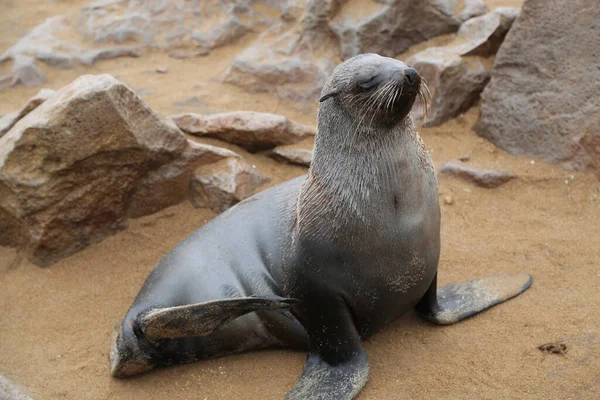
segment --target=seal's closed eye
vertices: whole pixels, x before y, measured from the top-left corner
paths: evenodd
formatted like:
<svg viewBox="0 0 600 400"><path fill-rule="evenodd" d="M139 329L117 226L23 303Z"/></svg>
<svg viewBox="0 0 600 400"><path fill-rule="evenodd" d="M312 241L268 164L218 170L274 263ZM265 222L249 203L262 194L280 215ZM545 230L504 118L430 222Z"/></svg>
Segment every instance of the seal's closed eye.
<svg viewBox="0 0 600 400"><path fill-rule="evenodd" d="M364 90L368 90L373 88L373 87L377 86L378 82L378 81L375 79L379 77L379 74L375 75L372 75L357 82L358 87Z"/></svg>

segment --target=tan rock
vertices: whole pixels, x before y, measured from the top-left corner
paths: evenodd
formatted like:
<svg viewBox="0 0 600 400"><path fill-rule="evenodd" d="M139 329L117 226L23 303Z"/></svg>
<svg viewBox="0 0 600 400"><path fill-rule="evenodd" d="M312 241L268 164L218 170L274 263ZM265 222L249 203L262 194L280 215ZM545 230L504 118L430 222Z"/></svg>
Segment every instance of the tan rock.
<svg viewBox="0 0 600 400"><path fill-rule="evenodd" d="M180 157L150 172L140 180L133 196L129 208L129 216L135 218L154 213L162 209L179 203L187 199L191 180L195 170L202 165L212 164L226 158L240 158L237 154L229 150L188 140L186 147Z"/></svg>
<svg viewBox="0 0 600 400"><path fill-rule="evenodd" d="M455 176L470 182L478 186L489 188L495 188L515 178L517 176L510 172L492 170L488 169L481 169L467 166L459 162L448 162L441 165L439 169L440 173Z"/></svg>
<svg viewBox="0 0 600 400"><path fill-rule="evenodd" d="M207 207L216 213L220 213L252 195L257 188L264 183L268 182L269 178L262 175L251 166L241 159L229 158L217 163L201 167L197 169L191 185L190 196L191 201L194 207Z"/></svg>
<svg viewBox="0 0 600 400"><path fill-rule="evenodd" d="M274 114L245 111L236 111L209 115L191 114L183 114L171 117L180 129L192 135L217 138L240 146L250 151L258 151L272 148L279 145L293 144L314 135L315 131L312 127L306 126L290 120L283 116Z"/></svg>
<svg viewBox="0 0 600 400"><path fill-rule="evenodd" d="M311 139L307 139L297 144L280 146L274 148L269 154L269 156L277 160L304 166L309 167L312 160L314 141Z"/></svg>
<svg viewBox="0 0 600 400"><path fill-rule="evenodd" d="M186 137L170 120L155 113L130 89L109 75L90 76L85 75L63 88L26 116L0 139L0 244L18 246L24 249L31 260L39 265L48 265L123 228L131 197L139 183L149 172L173 161L186 149Z"/></svg>

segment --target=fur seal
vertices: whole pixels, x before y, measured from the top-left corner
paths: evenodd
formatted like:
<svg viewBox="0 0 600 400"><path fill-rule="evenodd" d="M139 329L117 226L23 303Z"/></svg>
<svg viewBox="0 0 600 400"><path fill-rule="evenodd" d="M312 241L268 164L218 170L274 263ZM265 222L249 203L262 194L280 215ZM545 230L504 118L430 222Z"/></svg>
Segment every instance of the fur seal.
<svg viewBox="0 0 600 400"><path fill-rule="evenodd" d="M174 363L184 363L254 349L280 346L308 351L307 363L295 386L287 394L286 399L353 399L367 381L369 365L362 341L412 308L435 324L452 324L520 294L532 284L531 275L500 276L454 284L438 289L436 280L440 248L440 214L437 182L430 157L414 128L410 112L417 96L424 96L426 88L417 72L402 62L374 54L362 54L339 64L323 89L318 112L318 126L313 161L307 174L261 192L224 212L168 252L150 274L116 332L110 359L110 371L114 377L126 377Z"/></svg>

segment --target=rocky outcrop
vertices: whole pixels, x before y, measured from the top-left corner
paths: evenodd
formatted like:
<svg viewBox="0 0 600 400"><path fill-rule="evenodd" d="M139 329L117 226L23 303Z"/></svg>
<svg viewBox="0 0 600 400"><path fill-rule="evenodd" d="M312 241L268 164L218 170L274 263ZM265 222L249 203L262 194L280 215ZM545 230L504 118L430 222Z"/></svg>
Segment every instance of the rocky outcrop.
<svg viewBox="0 0 600 400"><path fill-rule="evenodd" d="M160 181L160 177L183 169L172 166L184 155L198 162L197 152L214 153L208 157L213 161L229 154L210 149L190 149L190 143L172 121L155 113L130 89L109 75L87 76L79 78L56 93L22 119L0 139L0 244L22 247L32 261L44 267L125 227L127 214L144 214L132 208L141 203L146 210L154 210L153 197L142 200L145 187Z"/></svg>
<svg viewBox="0 0 600 400"><path fill-rule="evenodd" d="M276 1L267 1L266 7L253 7L253 0L239 0L232 4L218 0L195 2L176 0L154 1L113 0L93 2L68 15L52 17L36 27L31 32L0 56L0 62L25 56L39 60L55 68L64 69L72 68L75 63L91 65L100 60L122 57L139 57L145 47L155 47L164 49L189 48L195 54L206 54L215 48L231 43L252 31L261 30L274 22L271 9L281 10L281 4Z"/></svg>
<svg viewBox="0 0 600 400"><path fill-rule="evenodd" d="M329 0L309 0L305 9L288 7L279 22L261 34L255 43L237 56L226 74L225 81L242 87L252 92L267 92L296 103L300 107L316 100L319 92L334 67L341 61L357 54L371 52L392 56L404 51L410 46L441 34L456 32L461 23L474 16L483 14L487 9L482 0L429 0L422 2L407 0L388 2L372 2L368 8L360 8L360 14L356 6L347 1Z"/></svg>
<svg viewBox="0 0 600 400"><path fill-rule="evenodd" d="M459 162L448 162L443 164L439 167L439 171L441 174L452 175L472 183L478 186L488 188L495 188L517 177L515 175L509 172L500 171L485 169L480 169L464 165Z"/></svg>
<svg viewBox="0 0 600 400"><path fill-rule="evenodd" d="M190 113L171 117L180 129L192 135L216 138L235 144L253 152L272 148L279 145L293 144L315 135L315 131L312 127L306 126L290 120L283 116L274 114L245 111L232 112L204 115Z"/></svg>
<svg viewBox="0 0 600 400"><path fill-rule="evenodd" d="M55 91L48 89L42 89L33 97L22 107L17 111L8 114L0 118L0 138L21 119L30 112L36 108L42 103L55 93Z"/></svg>
<svg viewBox="0 0 600 400"><path fill-rule="evenodd" d="M313 146L314 144L313 140L305 140L297 144L280 146L274 148L268 155L276 160L298 165L309 167L313 156Z"/></svg>
<svg viewBox="0 0 600 400"><path fill-rule="evenodd" d="M597 49L600 42L600 9L596 0L575 0L567 2L556 0L526 0L521 14L499 51L494 66L490 83L483 92L480 118L475 128L476 132L512 154L540 158L552 163L558 163L567 168L581 170L591 166L600 177L600 81L599 77L600 53Z"/></svg>
<svg viewBox="0 0 600 400"><path fill-rule="evenodd" d="M216 213L220 213L248 197L252 195L259 186L269 181L269 179L261 174L241 159L229 158L217 163L201 167L196 170L191 184L190 199L192 203L195 207L207 207Z"/></svg>
<svg viewBox="0 0 600 400"><path fill-rule="evenodd" d="M471 19L462 24L454 40L444 47L431 47L410 57L406 62L413 67L426 79L428 87L431 93L431 108L427 116L426 123L430 126L438 125L452 118L465 111L475 103L489 80L493 60L486 58L494 55L518 14L519 8L499 8L482 16ZM416 107L413 114L416 120L422 120L424 107Z"/></svg>

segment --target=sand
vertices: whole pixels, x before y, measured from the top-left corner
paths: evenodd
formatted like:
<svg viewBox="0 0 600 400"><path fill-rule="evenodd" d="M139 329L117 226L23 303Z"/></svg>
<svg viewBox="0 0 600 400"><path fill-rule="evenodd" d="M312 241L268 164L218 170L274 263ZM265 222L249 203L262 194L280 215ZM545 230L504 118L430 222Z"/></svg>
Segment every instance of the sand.
<svg viewBox="0 0 600 400"><path fill-rule="evenodd" d="M525 294L462 323L444 328L425 323L410 312L365 343L371 361L370 380L358 399L600 399L600 329L597 318L600 307L600 224L600 181L590 173L574 173L533 159L512 157L476 135L471 129L478 116L477 107L440 127L423 130L422 135L437 164L468 155L468 165L513 171L519 178L495 189L479 188L455 178L440 176L440 200L451 195L453 205L442 204L442 251L439 274L441 285L501 273L531 272L535 283ZM113 325L122 318L150 270L165 252L214 216L210 211L184 203L147 217L130 221L128 229L45 269L34 266L14 249L0 247L0 372L26 388L35 399L207 399L281 399L297 379L306 357L302 353L280 350L261 351L168 368L129 380L115 380L108 374L108 353ZM210 57L177 60L155 51L138 59L119 59L99 63L92 68L61 71L43 68L50 82L45 87L60 88L82 73L111 73L137 90L154 109L166 115L189 111L203 112L243 109L280 113L304 123L314 124L314 112L301 112L266 95L251 95L221 83L219 78L231 59L243 44L215 51ZM15 31L26 30L53 13L52 7L32 7L35 2L11 2L7 13L0 15L0 51L17 35L7 28L8 21L19 16ZM211 141L239 151L273 180L266 187L306 172L305 168L280 164L260 155L250 155L233 146ZM0 115L16 109L40 88L17 87L0 94ZM567 354L547 354L537 347L554 341L566 344ZM57 2L55 7L69 9L79 2ZM165 75L153 71L160 66L169 68ZM509 1L493 1L494 5L515 5ZM10 66L0 64L0 75Z"/></svg>

